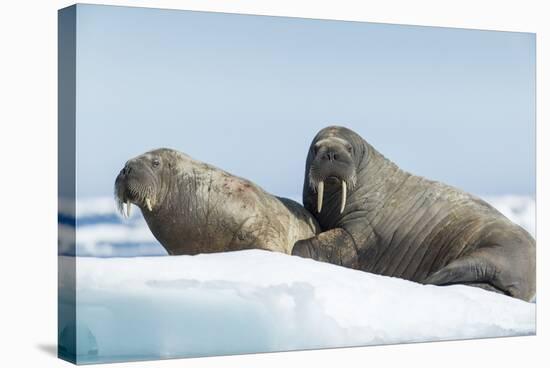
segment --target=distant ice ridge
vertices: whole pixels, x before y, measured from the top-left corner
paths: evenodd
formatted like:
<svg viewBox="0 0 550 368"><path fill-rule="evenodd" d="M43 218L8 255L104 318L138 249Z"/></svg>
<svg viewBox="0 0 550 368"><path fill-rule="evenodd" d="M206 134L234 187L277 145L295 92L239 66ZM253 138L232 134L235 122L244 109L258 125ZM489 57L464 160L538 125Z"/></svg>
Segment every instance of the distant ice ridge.
<svg viewBox="0 0 550 368"><path fill-rule="evenodd" d="M58 214L59 234L60 241L59 250L59 255L71 255L101 257L123 257L168 255L152 234L138 208L134 205L132 215L129 219L124 218L118 213L114 199L110 197L96 197L94 198L78 199L76 207L76 217L74 205L66 201L60 201ZM75 225L78 230L75 237ZM76 239L76 248L73 244Z"/></svg>
<svg viewBox="0 0 550 368"><path fill-rule="evenodd" d="M103 362L107 361L199 356L413 342L535 334L535 305L505 296L466 286L439 287L419 284L400 279L371 274L298 257L258 250L188 256L121 258L106 259L77 257L77 327L90 330L98 352L91 356L81 356L82 362ZM73 257L61 257L60 262L75 262ZM69 275L61 275L61 281L70 283ZM93 350L79 345L79 351ZM62 302L66 299L62 288Z"/></svg>
<svg viewBox="0 0 550 368"><path fill-rule="evenodd" d="M123 219L116 211L114 198L110 197L99 197L95 198L80 199L76 207L76 219L78 230L76 241L76 255L81 256L112 257L145 256L149 255L154 256L167 254L163 247L158 243L148 228L138 208L134 206L132 215L130 219ZM535 200L528 196L507 195L505 196L484 196L483 198L505 215L535 236ZM59 208L60 235L69 234L74 230L74 221L75 217L69 204L61 202ZM74 249L72 242L61 243L61 255L71 255L70 249ZM301 202L299 196L289 196L295 200ZM64 238L70 239L70 235Z"/></svg>
<svg viewBox="0 0 550 368"><path fill-rule="evenodd" d="M484 196L483 198L489 203L512 221L518 224L528 231L534 238L536 235L536 203L533 197L527 196L506 195L502 196Z"/></svg>

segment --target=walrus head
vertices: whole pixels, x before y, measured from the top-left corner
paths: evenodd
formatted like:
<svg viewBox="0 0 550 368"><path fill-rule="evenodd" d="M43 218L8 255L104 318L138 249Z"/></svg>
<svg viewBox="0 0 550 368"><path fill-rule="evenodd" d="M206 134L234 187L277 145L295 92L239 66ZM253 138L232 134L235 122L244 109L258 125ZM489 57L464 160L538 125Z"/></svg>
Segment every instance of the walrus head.
<svg viewBox="0 0 550 368"><path fill-rule="evenodd" d="M306 176L310 190L317 194L317 213L322 211L325 187L329 187L334 190L339 187L341 192L339 210L340 214L344 211L346 204L348 193L354 189L357 181L357 169L359 161L358 157L362 157L364 151L359 143L361 141L357 134L347 128L335 126L330 126L320 131L316 136L311 144L306 165Z"/></svg>
<svg viewBox="0 0 550 368"><path fill-rule="evenodd" d="M124 215L129 217L131 213L131 205L135 204L143 210L153 211L163 200L167 192L167 187L162 178L170 177L171 164L168 156L171 150L167 149L158 149L138 156L127 161L115 180L115 198L119 211Z"/></svg>

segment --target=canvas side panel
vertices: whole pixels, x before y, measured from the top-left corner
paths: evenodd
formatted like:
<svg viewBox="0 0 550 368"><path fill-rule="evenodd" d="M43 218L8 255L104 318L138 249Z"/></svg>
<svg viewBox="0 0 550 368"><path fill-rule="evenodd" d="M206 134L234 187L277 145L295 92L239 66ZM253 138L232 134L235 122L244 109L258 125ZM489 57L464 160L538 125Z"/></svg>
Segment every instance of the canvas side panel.
<svg viewBox="0 0 550 368"><path fill-rule="evenodd" d="M76 103L76 5L59 10L58 15L58 357L76 364L76 282L76 261L75 257L76 213L75 191L76 187L75 163Z"/></svg>

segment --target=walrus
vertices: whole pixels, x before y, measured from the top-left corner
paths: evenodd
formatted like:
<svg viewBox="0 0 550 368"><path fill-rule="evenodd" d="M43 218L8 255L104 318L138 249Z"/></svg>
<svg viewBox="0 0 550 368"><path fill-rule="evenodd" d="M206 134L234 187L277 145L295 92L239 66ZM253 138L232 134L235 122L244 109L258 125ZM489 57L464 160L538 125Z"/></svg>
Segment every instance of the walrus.
<svg viewBox="0 0 550 368"><path fill-rule="evenodd" d="M310 238L298 241L291 254L378 274L397 277L422 283L440 285L464 284L478 287L528 301L535 295L535 240L527 231L512 222L486 202L457 188L408 173L386 158L355 132L345 127L331 126L321 130L313 139L307 156L303 192L303 204L318 220L322 232Z"/></svg>
<svg viewBox="0 0 550 368"><path fill-rule="evenodd" d="M170 255L187 255L248 249L262 249L290 254L295 241L312 237L319 229L317 222L312 215L299 204L289 199L271 195L250 181L230 174L213 166L193 159L187 155L172 149L163 148L150 151L127 161L115 180L115 199L119 210L129 216L132 204L139 207L151 232Z"/></svg>

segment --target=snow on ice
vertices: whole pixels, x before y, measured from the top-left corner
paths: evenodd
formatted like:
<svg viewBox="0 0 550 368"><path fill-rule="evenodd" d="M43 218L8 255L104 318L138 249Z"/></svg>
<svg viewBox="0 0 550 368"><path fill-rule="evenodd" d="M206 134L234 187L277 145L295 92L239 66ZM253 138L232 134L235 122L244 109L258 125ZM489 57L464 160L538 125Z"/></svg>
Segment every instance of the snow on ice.
<svg viewBox="0 0 550 368"><path fill-rule="evenodd" d="M83 362L201 356L381 344L520 335L535 333L535 305L505 296L472 287L462 286L437 287L363 272L298 257L258 250L188 256L121 258L102 258L78 257L76 261L77 328L89 330L97 343L94 355L79 357ZM68 262L71 257L61 257L61 262Z"/></svg>
<svg viewBox="0 0 550 368"><path fill-rule="evenodd" d="M68 262L76 262L76 288L78 359L80 363L217 355L367 345L535 334L535 304L467 286L437 287L358 271L288 255L256 250L189 256L153 257L167 254L150 232L138 210L128 221L116 214L113 199L79 201L75 215L69 206L60 204L59 218L60 244L60 311L71 308L75 280ZM484 197L500 211L535 235L535 201L528 196ZM71 237L76 228L76 259L71 252Z"/></svg>

